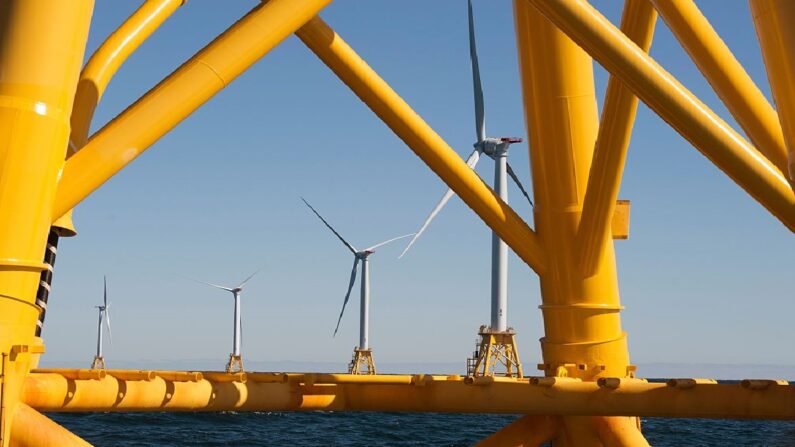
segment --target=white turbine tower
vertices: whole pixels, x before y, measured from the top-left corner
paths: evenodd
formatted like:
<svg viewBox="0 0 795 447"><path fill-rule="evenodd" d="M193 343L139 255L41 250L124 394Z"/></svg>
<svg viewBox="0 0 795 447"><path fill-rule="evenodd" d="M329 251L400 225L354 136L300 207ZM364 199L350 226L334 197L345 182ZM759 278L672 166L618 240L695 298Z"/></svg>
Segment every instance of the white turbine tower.
<svg viewBox="0 0 795 447"><path fill-rule="evenodd" d="M356 279L358 265L361 261L360 302L360 333L358 346L354 348L354 355L349 367L349 374L362 374L362 368L366 367L365 374L376 374L375 364L372 355L372 350L369 345L369 319L370 285L369 257L375 253L375 249L397 240L412 236L414 233L392 238L362 250L358 250L343 238L307 201L301 197L302 200L314 213L354 255L354 261L347 291L334 333L336 335L353 287Z"/></svg>
<svg viewBox="0 0 795 447"><path fill-rule="evenodd" d="M107 328L107 329L110 342L112 343L112 336L109 309L111 304L108 302L107 289L107 284L106 277L103 277L103 305L95 306L98 310L98 322L97 337L96 354L93 360L91 368L94 369L105 369L106 367L105 361L103 355L103 320Z"/></svg>
<svg viewBox="0 0 795 447"><path fill-rule="evenodd" d="M241 303L241 297L245 284L259 272L259 270L252 274L235 287L228 287L211 283L195 280L194 281L233 293L234 303L233 347L229 360L226 366L226 372L230 373L243 371L243 363L241 354L242 332Z"/></svg>
<svg viewBox="0 0 795 447"><path fill-rule="evenodd" d="M492 238L491 299L491 313L490 326L481 326L479 346L475 357L468 362L468 373L472 375L492 375L494 366L499 362L505 366L507 375L513 375L514 367L518 376L522 376L521 365L515 346L514 331L507 326L507 269L508 257L507 246L493 231ZM483 153L493 159L495 163L493 188L503 201L508 202L507 177L511 178L533 207L532 201L507 160L509 145L523 140L510 137L496 138L486 137L486 133L484 103L475 38L474 23L471 0L468 0L469 45L473 79L477 143L473 144L475 148L466 161L467 165L474 169ZM400 259L404 256L454 194L453 189L448 189L401 254Z"/></svg>

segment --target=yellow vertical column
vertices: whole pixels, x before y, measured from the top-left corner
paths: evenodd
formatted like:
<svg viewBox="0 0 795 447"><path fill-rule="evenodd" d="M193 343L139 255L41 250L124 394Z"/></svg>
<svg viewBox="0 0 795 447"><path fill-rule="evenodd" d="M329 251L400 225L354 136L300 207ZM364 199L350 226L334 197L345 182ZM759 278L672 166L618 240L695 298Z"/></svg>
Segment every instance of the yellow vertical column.
<svg viewBox="0 0 795 447"><path fill-rule="evenodd" d="M27 350L33 338L38 309L33 303L42 265L41 259L51 221L51 211L58 178L64 161L69 133L69 117L82 61L94 0L51 1L43 0L10 0L0 3L0 352L2 356L0 391L0 434L3 446L8 445L11 416L15 411L21 385L28 368L30 354Z"/></svg>
<svg viewBox="0 0 795 447"><path fill-rule="evenodd" d="M792 23L795 19L795 2L788 0L750 0L750 5L766 68L772 92L774 97L788 152L788 174L791 184L795 185L795 28Z"/></svg>
<svg viewBox="0 0 795 447"><path fill-rule="evenodd" d="M612 242L604 243L589 273L580 267L578 246L576 242L599 124L594 86L592 59L588 55L525 0L514 0L516 31L527 129L530 137L530 154L534 185L536 232L548 257L547 268L540 276L545 335L541 342L546 375L564 375L590 381L602 376L624 376L628 374L629 360L625 334L621 329L619 295ZM557 446L602 446L599 434L589 418L564 417L560 433L552 443Z"/></svg>
<svg viewBox="0 0 795 447"><path fill-rule="evenodd" d="M591 58L525 0L515 0L516 28L527 126L531 141L530 146L535 197L535 217L537 233L549 258L546 271L540 275L545 334L541 342L548 375L564 371L571 376L593 381L599 376L624 376L629 366L625 335L621 328L619 296L612 243L606 244L592 274L585 275L579 267L575 242L598 129L598 121Z"/></svg>

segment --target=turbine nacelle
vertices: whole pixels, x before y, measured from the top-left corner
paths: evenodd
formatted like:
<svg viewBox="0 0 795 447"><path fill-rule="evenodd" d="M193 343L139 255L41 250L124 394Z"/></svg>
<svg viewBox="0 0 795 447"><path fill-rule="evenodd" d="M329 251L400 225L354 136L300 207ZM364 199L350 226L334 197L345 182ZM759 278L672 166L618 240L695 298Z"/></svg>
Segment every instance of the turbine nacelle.
<svg viewBox="0 0 795 447"><path fill-rule="evenodd" d="M474 20L471 0L468 5L469 44L471 65L472 69L476 133L477 141L474 145L474 150L466 160L467 166L474 170L483 153L496 161L500 158L507 158L508 149L511 144L523 141L520 137L504 137L498 138L486 137L486 128L484 99L475 39ZM403 257L424 232L430 223L446 204L455 194L452 188L448 189L428 216L420 228L401 253L399 259ZM532 207L534 206L531 198L511 166L505 159L504 171L494 175L500 177L506 173L516 185Z"/></svg>
<svg viewBox="0 0 795 447"><path fill-rule="evenodd" d="M482 141L476 142L473 146L475 149L491 157L492 158L506 154L510 145L514 143L518 143L523 141L522 138L514 137L503 137L499 138L487 137Z"/></svg>

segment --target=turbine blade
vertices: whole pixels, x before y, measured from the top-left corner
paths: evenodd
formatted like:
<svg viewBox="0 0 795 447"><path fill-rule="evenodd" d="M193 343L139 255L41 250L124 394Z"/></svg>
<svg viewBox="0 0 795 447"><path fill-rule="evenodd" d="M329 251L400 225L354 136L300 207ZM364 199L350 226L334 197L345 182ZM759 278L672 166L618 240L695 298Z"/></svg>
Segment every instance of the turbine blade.
<svg viewBox="0 0 795 447"><path fill-rule="evenodd" d="M373 246L366 249L366 251L372 251L377 248L385 245L397 240L412 236L413 236L417 233L411 233L405 235L399 236L379 243Z"/></svg>
<svg viewBox="0 0 795 447"><path fill-rule="evenodd" d="M534 204L528 193L523 186L521 182L509 163L505 163L507 164L507 172L508 174L518 187L522 193L528 201L531 207L534 208Z"/></svg>
<svg viewBox="0 0 795 447"><path fill-rule="evenodd" d="M186 278L188 279L195 282L224 290L228 291L233 292L233 289L231 288L215 284L194 279L190 278Z"/></svg>
<svg viewBox="0 0 795 447"><path fill-rule="evenodd" d="M448 189L423 223L419 230L415 234L398 258L399 259L403 257L409 250L415 242L424 232L428 226L435 217L452 197L454 193L453 189ZM480 149L475 149L465 163L473 170L480 158Z"/></svg>
<svg viewBox="0 0 795 447"><path fill-rule="evenodd" d="M354 261L353 266L351 273L349 285L347 292L345 296L343 304L333 336L335 336L338 331L345 308L349 300L352 289L356 279L357 269L360 257L356 256Z"/></svg>
<svg viewBox="0 0 795 447"><path fill-rule="evenodd" d="M110 320L109 307L106 306L105 310L104 311L105 315L105 320L108 332L109 340L109 341L111 345L113 344L112 339L111 323Z"/></svg>
<svg viewBox="0 0 795 447"><path fill-rule="evenodd" d="M321 215L302 197L301 199L314 213L340 240L351 252L355 254L358 251L340 235Z"/></svg>
<svg viewBox="0 0 795 447"><path fill-rule="evenodd" d="M253 273L248 277L241 283L237 286L237 288L242 289L243 286L251 279L262 270L260 269L259 269Z"/></svg>
<svg viewBox="0 0 795 447"><path fill-rule="evenodd" d="M468 0L468 7L469 42L473 81L476 129L477 138L479 143L484 141L486 132L485 125L485 118L483 92L482 88L477 51L475 37L474 22L472 4L471 0Z"/></svg>
<svg viewBox="0 0 795 447"><path fill-rule="evenodd" d="M103 294L104 305L107 307L107 285L106 276L103 276L104 293Z"/></svg>

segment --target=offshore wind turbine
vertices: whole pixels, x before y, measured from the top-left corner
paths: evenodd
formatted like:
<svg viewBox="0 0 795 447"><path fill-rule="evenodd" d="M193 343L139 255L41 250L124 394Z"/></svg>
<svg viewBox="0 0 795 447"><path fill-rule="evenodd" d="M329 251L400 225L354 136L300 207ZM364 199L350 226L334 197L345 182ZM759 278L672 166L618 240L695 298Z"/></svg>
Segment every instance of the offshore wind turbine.
<svg viewBox="0 0 795 447"><path fill-rule="evenodd" d="M103 320L107 328L107 329L110 342L112 343L112 336L109 309L111 304L108 302L107 287L107 282L106 277L103 277L103 305L94 306L98 309L98 320L97 337L96 354L92 363L91 369L105 369L106 367L105 361L103 355Z"/></svg>
<svg viewBox="0 0 795 447"><path fill-rule="evenodd" d="M229 360L226 366L226 372L230 373L243 371L243 364L241 352L242 336L241 296L244 289L245 284L259 272L258 270L245 279L238 285L234 287L229 287L202 281L194 280L194 281L233 293L234 305L233 345Z"/></svg>
<svg viewBox="0 0 795 447"><path fill-rule="evenodd" d="M481 326L479 333L481 338L475 357L468 362L468 375L491 375L494 367L499 362L505 366L507 375L513 375L513 368L517 368L517 376L522 377L521 365L515 345L515 333L507 324L508 247L495 232L492 233L491 298L491 317L489 326ZM532 207L533 203L530 197L508 162L508 151L511 144L521 142L521 138L507 137L495 138L486 136L484 101L475 37L472 1L468 0L468 19L470 56L473 80L476 134L477 142L465 163L474 170L483 153L495 161L493 189L504 202L508 202L507 177L511 178ZM431 222L452 197L454 193L452 189L448 189L398 258L402 258L425 231Z"/></svg>
<svg viewBox="0 0 795 447"><path fill-rule="evenodd" d="M334 332L334 337L337 332L357 276L357 267L361 261L360 300L360 327L359 344L354 349L354 355L349 367L349 374L362 374L362 368L366 368L364 374L377 374L369 342L369 314L370 292L370 280L369 257L374 254L376 249L397 240L412 236L413 233L392 238L359 251L346 240L302 197L301 199L310 209L334 234L354 256L354 261L350 276L349 284Z"/></svg>

